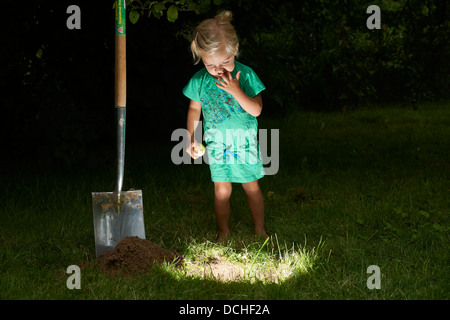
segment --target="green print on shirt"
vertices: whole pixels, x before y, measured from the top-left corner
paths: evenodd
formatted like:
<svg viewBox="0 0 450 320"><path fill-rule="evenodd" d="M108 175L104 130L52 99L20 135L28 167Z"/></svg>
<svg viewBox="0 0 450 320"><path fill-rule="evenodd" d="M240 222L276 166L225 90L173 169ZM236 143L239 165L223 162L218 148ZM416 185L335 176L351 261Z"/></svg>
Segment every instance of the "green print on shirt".
<svg viewBox="0 0 450 320"><path fill-rule="evenodd" d="M206 93L206 97L201 98L200 102L202 106L203 114L206 127L216 129L218 124L220 124L232 117L233 113L237 112L241 113L243 111L242 107L238 104L234 98L221 89L211 90Z"/></svg>

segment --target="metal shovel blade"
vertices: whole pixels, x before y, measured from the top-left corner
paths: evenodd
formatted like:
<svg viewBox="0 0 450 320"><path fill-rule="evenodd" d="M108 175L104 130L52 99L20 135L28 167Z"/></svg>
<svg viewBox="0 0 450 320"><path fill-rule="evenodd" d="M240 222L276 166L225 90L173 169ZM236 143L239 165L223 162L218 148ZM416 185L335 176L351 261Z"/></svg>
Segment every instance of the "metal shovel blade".
<svg viewBox="0 0 450 320"><path fill-rule="evenodd" d="M143 216L143 211L142 190L134 190L120 193L120 201L116 192L92 192L92 197L95 239L96 257L97 257L113 249L123 239L129 236L136 236L145 240L145 232Z"/></svg>

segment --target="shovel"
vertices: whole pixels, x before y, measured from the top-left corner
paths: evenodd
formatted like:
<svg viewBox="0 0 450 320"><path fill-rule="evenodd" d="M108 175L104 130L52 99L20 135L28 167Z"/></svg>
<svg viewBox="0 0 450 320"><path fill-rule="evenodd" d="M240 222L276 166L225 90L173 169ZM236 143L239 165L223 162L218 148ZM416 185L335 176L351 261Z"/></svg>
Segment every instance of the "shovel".
<svg viewBox="0 0 450 320"><path fill-rule="evenodd" d="M92 198L94 225L96 255L97 257L115 248L118 242L129 236L136 236L145 240L145 232L143 216L142 190L122 191L124 171L125 147L126 108L126 17L125 0L115 0L115 6L116 13L115 18L115 101L117 136L117 175L116 188L114 192L92 192Z"/></svg>

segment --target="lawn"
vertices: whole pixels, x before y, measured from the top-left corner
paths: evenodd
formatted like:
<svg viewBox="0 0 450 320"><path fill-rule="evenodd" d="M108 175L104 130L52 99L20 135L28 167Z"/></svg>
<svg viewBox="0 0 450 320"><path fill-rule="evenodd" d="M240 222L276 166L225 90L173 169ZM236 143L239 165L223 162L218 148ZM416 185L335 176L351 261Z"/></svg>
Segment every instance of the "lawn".
<svg viewBox="0 0 450 320"><path fill-rule="evenodd" d="M0 211L0 299L199 299L214 300L277 299L286 300L311 299L450 299L449 230L450 109L448 102L420 104L417 109L397 106L380 106L344 112L292 112L285 118L260 117L260 129L279 129L279 172L265 177L259 182L265 198L266 228L271 237L265 242L253 235L253 227L244 192L239 184L233 185L230 225L233 233L228 242L221 244L215 242L217 234L213 203L214 195L207 164L171 164L170 152L176 143L167 138L167 146L150 152L130 148L127 153L124 188L143 189L145 227L148 240L166 249L175 250L185 257L185 268L180 271L170 264L150 269L148 273L134 278L108 277L96 268L91 198L91 192L113 191L115 178L113 163L91 170L53 174L32 175L16 170L2 175ZM81 289L68 290L66 283L69 276L66 271L70 265L81 265ZM372 274L366 270L372 265L379 266L380 289L369 289L367 283ZM212 273L213 267L221 266L225 273Z"/></svg>

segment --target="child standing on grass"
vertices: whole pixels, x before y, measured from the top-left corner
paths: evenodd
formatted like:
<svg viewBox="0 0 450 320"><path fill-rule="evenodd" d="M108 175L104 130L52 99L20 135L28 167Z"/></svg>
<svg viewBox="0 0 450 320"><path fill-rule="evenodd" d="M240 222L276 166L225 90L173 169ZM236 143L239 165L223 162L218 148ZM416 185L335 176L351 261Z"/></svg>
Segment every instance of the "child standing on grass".
<svg viewBox="0 0 450 320"><path fill-rule="evenodd" d="M267 238L264 225L264 200L257 180L264 176L264 169L261 160L257 138L257 131L258 125L256 117L260 115L262 108L261 92L266 88L252 69L235 60L238 54L238 39L235 31L231 23L232 15L231 11L224 11L212 19L208 19L200 23L195 30L191 44L191 50L196 64L202 61L205 66L193 76L183 90L184 95L190 99L189 109L187 119L187 129L190 134L191 139L186 151L194 160L199 157L199 144L194 138L194 133L202 112L204 130L212 181L214 182L215 197L214 204L219 230L218 241L224 241L229 235L230 198L232 190L232 183L241 183L246 193L254 224L254 229L257 234Z"/></svg>

